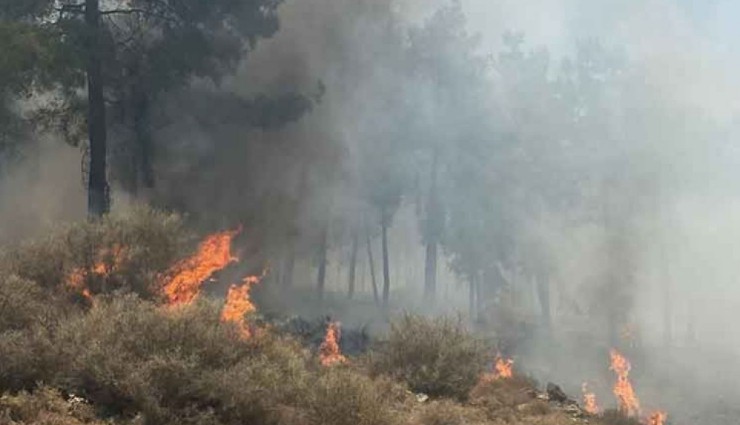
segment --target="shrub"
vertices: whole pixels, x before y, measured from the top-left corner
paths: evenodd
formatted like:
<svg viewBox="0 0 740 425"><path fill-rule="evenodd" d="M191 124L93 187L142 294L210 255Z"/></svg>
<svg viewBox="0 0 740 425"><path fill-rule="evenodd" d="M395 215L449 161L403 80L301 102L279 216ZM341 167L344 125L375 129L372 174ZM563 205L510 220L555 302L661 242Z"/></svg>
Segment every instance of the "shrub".
<svg viewBox="0 0 740 425"><path fill-rule="evenodd" d="M62 425L103 424L112 422L104 422L96 418L94 411L84 400L72 397L65 399L59 391L46 387L42 387L32 393L24 392L14 396L6 394L0 397L0 423L7 424Z"/></svg>
<svg viewBox="0 0 740 425"><path fill-rule="evenodd" d="M622 413L617 410L611 409L606 411L599 417L600 421L599 422L605 425L640 425L640 421L637 419L628 417Z"/></svg>
<svg viewBox="0 0 740 425"><path fill-rule="evenodd" d="M32 281L22 279L16 276L0 276L0 333L13 330L17 331L28 328L36 324L49 324L58 318L62 310L62 303Z"/></svg>
<svg viewBox="0 0 740 425"><path fill-rule="evenodd" d="M473 423L484 423L485 419L478 410L465 407L461 404L452 402L448 400L443 400L439 401L434 401L427 403L421 408L419 414L411 423L421 425L465 425Z"/></svg>
<svg viewBox="0 0 740 425"><path fill-rule="evenodd" d="M390 425L397 422L397 415L393 409L393 390L389 387L391 383L381 380L375 380L344 367L334 367L324 371L313 385L307 404L311 423L318 425Z"/></svg>
<svg viewBox="0 0 740 425"><path fill-rule="evenodd" d="M392 323L389 337L379 349L372 361L372 369L375 374L387 374L408 384L412 391L424 393L433 396L443 396L463 399L467 397L469 391L478 381L485 364L486 352L482 344L466 331L461 322L444 318L438 319L427 319L416 316L407 315Z"/></svg>
<svg viewBox="0 0 740 425"><path fill-rule="evenodd" d="M0 260L0 269L35 283L44 288L57 288L76 272L83 276L85 286L93 293L109 293L117 290L132 291L148 298L157 294L159 289L153 286L160 274L164 272L184 253L191 240L178 217L145 208L137 208L123 215L109 216L99 221L78 223L61 227L44 238L28 242L5 252ZM97 264L103 264L105 273L95 273Z"/></svg>

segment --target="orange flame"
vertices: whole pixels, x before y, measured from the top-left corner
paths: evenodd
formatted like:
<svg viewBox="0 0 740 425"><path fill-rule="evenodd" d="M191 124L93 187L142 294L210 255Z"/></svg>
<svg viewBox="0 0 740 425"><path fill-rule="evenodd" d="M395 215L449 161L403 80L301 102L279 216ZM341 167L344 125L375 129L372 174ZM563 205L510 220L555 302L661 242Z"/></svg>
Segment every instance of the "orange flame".
<svg viewBox="0 0 740 425"><path fill-rule="evenodd" d="M99 256L105 259L96 262L91 269L80 267L73 270L69 273L65 281L67 287L79 292L82 296L89 300L92 300L92 294L89 288L87 288L87 278L91 275L101 277L107 277L111 272L120 267L123 262L123 248L116 245L110 250L106 249L102 250ZM105 261L112 259L112 265L110 261Z"/></svg>
<svg viewBox="0 0 740 425"><path fill-rule="evenodd" d="M340 324L337 322L331 322L328 326L324 340L319 348L319 353L320 361L323 366L331 366L340 363L346 363L347 361L346 357L341 354L340 348L338 342L341 336L340 331Z"/></svg>
<svg viewBox="0 0 740 425"><path fill-rule="evenodd" d="M197 252L192 256L177 263L170 271L170 277L164 284L163 288L169 305L189 304L196 299L204 282L217 271L221 270L231 263L239 261L231 252L231 243L234 237L241 232L241 228L235 230L225 231L210 235L200 244Z"/></svg>
<svg viewBox="0 0 740 425"><path fill-rule="evenodd" d="M583 398L584 402L584 410L588 413L592 415L597 415L600 411L596 399L596 395L588 390L588 385L584 382L582 385Z"/></svg>
<svg viewBox="0 0 740 425"><path fill-rule="evenodd" d="M230 322L236 324L241 334L245 338L250 338L252 333L245 319L245 315L257 311L250 298L250 293L252 286L260 282L266 273L266 271L260 276L249 276L243 279L242 285L232 285L229 290L227 295L225 304L221 314L221 320L224 322Z"/></svg>
<svg viewBox="0 0 740 425"><path fill-rule="evenodd" d="M628 416L636 416L640 411L640 404L631 384L628 377L631 367L629 361L621 354L613 348L610 353L611 361L610 370L613 370L617 376L617 380L613 388L613 391L618 401L619 410L624 414Z"/></svg>
<svg viewBox="0 0 740 425"><path fill-rule="evenodd" d="M646 425L664 425L664 424L667 419L667 413L662 411L656 411L652 413L651 413L649 417L647 418Z"/></svg>
<svg viewBox="0 0 740 425"><path fill-rule="evenodd" d="M514 362L513 359L505 359L499 354L497 354L493 366L494 369L493 372L484 373L481 378L481 382L489 382L501 379L509 379L513 377L513 366Z"/></svg>

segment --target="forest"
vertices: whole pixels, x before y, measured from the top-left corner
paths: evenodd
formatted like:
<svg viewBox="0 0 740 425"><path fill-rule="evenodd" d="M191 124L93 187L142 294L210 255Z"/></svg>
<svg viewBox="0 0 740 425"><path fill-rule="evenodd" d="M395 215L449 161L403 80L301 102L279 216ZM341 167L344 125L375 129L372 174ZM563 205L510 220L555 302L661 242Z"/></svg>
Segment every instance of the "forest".
<svg viewBox="0 0 740 425"><path fill-rule="evenodd" d="M585 423L665 425L738 423L740 409L725 401L738 395L740 338L730 329L740 298L736 282L740 234L737 135L740 35L730 29L740 12L726 0L541 1L409 0L0 0L0 395L0 424L136 423L149 424L545 424Z"/></svg>

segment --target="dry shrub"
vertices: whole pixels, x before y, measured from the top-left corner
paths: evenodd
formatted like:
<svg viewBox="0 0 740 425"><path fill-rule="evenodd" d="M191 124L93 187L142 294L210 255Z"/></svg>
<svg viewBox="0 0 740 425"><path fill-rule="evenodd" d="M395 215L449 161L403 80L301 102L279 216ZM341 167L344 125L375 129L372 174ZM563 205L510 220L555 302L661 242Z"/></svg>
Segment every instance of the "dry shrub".
<svg viewBox="0 0 740 425"><path fill-rule="evenodd" d="M413 425L462 425L481 424L485 423L485 416L477 409L466 407L458 403L447 400L427 402L419 408L417 413L412 421Z"/></svg>
<svg viewBox="0 0 740 425"><path fill-rule="evenodd" d="M84 400L72 397L65 399L59 391L46 387L42 387L31 393L24 392L14 396L6 394L0 397L0 424L13 424L20 425L24 424L47 425L110 424L112 422L104 422L96 418L94 411Z"/></svg>
<svg viewBox="0 0 740 425"><path fill-rule="evenodd" d="M524 377L515 377L507 379L500 379L482 382L471 391L470 398L470 404L479 408L490 418L516 418L523 415L540 416L548 414L551 410L548 404L536 399L533 383Z"/></svg>
<svg viewBox="0 0 740 425"><path fill-rule="evenodd" d="M606 425L640 425L640 421L637 419L628 417L622 413L617 410L609 409L604 412L599 418L599 423Z"/></svg>
<svg viewBox="0 0 740 425"><path fill-rule="evenodd" d="M381 380L377 381L344 367L335 367L324 370L313 385L310 396L307 400L307 406L311 423L319 425L391 425L398 422L397 414L394 410L392 391L388 391L389 382Z"/></svg>
<svg viewBox="0 0 740 425"><path fill-rule="evenodd" d="M475 386L484 367L486 358L486 351L482 344L466 331L459 320L455 321L446 318L428 319L417 316L407 315L392 323L389 338L378 350L377 354L373 357L372 371L377 374L387 374L408 384L411 390L432 396L454 397L460 399L466 398L470 389Z"/></svg>
<svg viewBox="0 0 740 425"><path fill-rule="evenodd" d="M63 310L63 303L32 281L22 279L17 276L0 276L0 333L14 330L16 331L28 328L36 324L51 324L58 318Z"/></svg>
<svg viewBox="0 0 740 425"><path fill-rule="evenodd" d="M129 291L148 297L158 293L158 288L152 287L159 275L167 270L187 249L191 240L178 216L159 212L141 207L121 215L113 215L97 221L77 223L61 227L44 238L27 242L5 252L0 260L0 270L34 282L43 288L58 288L74 271L82 270L85 277L85 284L93 294L108 293L118 290ZM103 275L92 272L98 263L104 264L107 272Z"/></svg>

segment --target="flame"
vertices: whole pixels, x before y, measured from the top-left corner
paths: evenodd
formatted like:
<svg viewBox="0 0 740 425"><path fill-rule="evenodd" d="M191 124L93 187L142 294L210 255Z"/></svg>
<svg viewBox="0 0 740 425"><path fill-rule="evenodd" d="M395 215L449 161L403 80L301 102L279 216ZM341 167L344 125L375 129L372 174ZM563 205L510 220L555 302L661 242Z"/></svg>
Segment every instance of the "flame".
<svg viewBox="0 0 740 425"><path fill-rule="evenodd" d="M241 232L241 228L234 230L224 231L207 236L200 244L196 253L192 256L177 263L170 271L170 278L162 285L169 305L189 304L196 299L204 282L217 271L221 270L231 263L239 260L231 252L231 243L234 237Z"/></svg>
<svg viewBox="0 0 740 425"><path fill-rule="evenodd" d="M652 413L651 413L649 417L647 419L645 423L647 425L664 425L664 424L667 419L667 413L662 411L656 411Z"/></svg>
<svg viewBox="0 0 740 425"><path fill-rule="evenodd" d="M339 363L343 363L347 362L346 357L341 354L340 348L338 342L341 336L340 329L340 324L337 322L331 322L328 326L324 340L319 348L319 353L320 361L323 366L331 366Z"/></svg>
<svg viewBox="0 0 740 425"><path fill-rule="evenodd" d="M111 272L120 267L124 259L124 250L121 246L117 245L110 249L103 249L98 256L104 259L96 262L91 269L80 267L73 270L68 274L65 280L65 286L79 292L84 297L89 300L92 300L92 294L89 288L87 288L87 279L90 275L102 277L107 277ZM112 260L112 265L111 262L105 260Z"/></svg>
<svg viewBox="0 0 740 425"><path fill-rule="evenodd" d="M588 413L594 415L599 414L600 410L597 403L596 395L588 390L588 385L584 382L582 385L583 398L584 402L584 410Z"/></svg>
<svg viewBox="0 0 740 425"><path fill-rule="evenodd" d="M513 377L513 366L514 362L513 359L505 359L499 354L497 354L493 366L493 372L484 373L481 378L481 382L489 382L500 379L509 379Z"/></svg>
<svg viewBox="0 0 740 425"><path fill-rule="evenodd" d="M221 314L221 320L224 322L230 322L236 324L241 334L245 338L250 338L252 333L245 319L245 315L257 311L250 298L250 293L252 286L260 282L266 276L266 270L259 276L249 276L244 278L241 285L232 285L229 290L227 295L225 304Z"/></svg>
<svg viewBox="0 0 740 425"><path fill-rule="evenodd" d="M636 416L640 411L640 404L631 384L628 377L631 367L629 361L615 349L610 351L611 363L610 370L613 370L617 376L617 380L612 390L618 401L619 409L622 413L628 416Z"/></svg>

